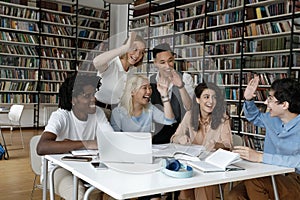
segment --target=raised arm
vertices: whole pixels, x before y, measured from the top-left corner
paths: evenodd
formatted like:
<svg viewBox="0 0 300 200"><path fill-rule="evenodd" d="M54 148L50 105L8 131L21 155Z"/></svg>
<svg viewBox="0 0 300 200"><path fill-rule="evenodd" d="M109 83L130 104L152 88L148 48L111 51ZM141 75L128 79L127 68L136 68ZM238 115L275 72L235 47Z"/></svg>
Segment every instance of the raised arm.
<svg viewBox="0 0 300 200"><path fill-rule="evenodd" d="M172 107L169 100L170 100L168 94L168 84L166 80L160 79L157 84L157 88L162 98L163 105L164 109L165 118L170 119L174 119L174 117L175 117L173 112Z"/></svg>
<svg viewBox="0 0 300 200"><path fill-rule="evenodd" d="M246 88L244 94L244 98L247 100L252 100L255 96L256 98L256 93L255 93L259 83L259 76L255 74L253 79L251 79Z"/></svg>
<svg viewBox="0 0 300 200"><path fill-rule="evenodd" d="M93 63L96 69L101 73L103 73L108 67L108 63L114 58L118 56L120 56L126 53L130 48L135 40L136 34L135 32L131 32L127 41L126 44L125 44L118 48L108 51L105 52L99 55L94 58Z"/></svg>
<svg viewBox="0 0 300 200"><path fill-rule="evenodd" d="M178 73L177 71L173 70L172 73L172 83L177 87L178 87L182 101L184 105L185 110L188 111L191 109L192 101L190 96L187 91L185 87L185 85L182 79Z"/></svg>

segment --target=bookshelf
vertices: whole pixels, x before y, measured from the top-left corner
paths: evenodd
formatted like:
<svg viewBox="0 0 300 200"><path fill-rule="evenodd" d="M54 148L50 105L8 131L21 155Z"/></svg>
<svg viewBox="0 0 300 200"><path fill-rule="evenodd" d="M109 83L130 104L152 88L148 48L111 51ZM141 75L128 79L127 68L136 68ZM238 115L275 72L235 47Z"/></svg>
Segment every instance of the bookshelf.
<svg viewBox="0 0 300 200"><path fill-rule="evenodd" d="M192 0L183 1L179 0L172 1L164 0L150 0L148 1L136 1L134 5L130 7L132 15L129 19L129 30L134 31L144 36L149 46L148 53L143 68L136 72L149 74L153 72L153 65L151 57L151 48L161 42L168 42L176 54L177 70L191 74L194 78L195 85L201 81L211 81L217 83L224 91L225 98L227 102L227 109L232 119L232 130L234 134L242 135L247 145L260 150L263 148L264 130L254 126L246 120L241 109L243 104L243 92L248 82L252 78L254 73L259 74L260 78L260 84L257 96L256 103L261 110L267 111L263 103L267 97L270 83L276 78L291 77L299 80L300 58L300 8L295 5L296 0L243 0L202 0L198 1Z"/></svg>
<svg viewBox="0 0 300 200"><path fill-rule="evenodd" d="M54 0L50 1L40 0L22 0L16 1L4 0L0 2L0 28L1 32L0 37L0 85L1 89L0 98L0 105L8 107L14 103L24 104L29 107L33 107L33 125L39 127L40 114L44 107L57 107L59 87L66 77L77 72L86 73L93 70L82 67L84 62L86 63L87 55L91 52L98 54L106 50L107 46L104 42L109 36L109 9L105 8L94 8L79 4L79 0Z"/></svg>

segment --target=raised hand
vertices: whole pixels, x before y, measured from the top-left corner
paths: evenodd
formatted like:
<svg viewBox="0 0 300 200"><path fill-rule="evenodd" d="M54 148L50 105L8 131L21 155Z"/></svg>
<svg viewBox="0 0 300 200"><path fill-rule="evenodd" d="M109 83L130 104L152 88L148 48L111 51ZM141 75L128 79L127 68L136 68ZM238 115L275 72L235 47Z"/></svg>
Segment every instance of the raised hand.
<svg viewBox="0 0 300 200"><path fill-rule="evenodd" d="M250 100L255 97L256 97L256 93L255 93L259 83L259 76L255 74L253 79L251 79L246 88L244 93L244 97L246 100Z"/></svg>
<svg viewBox="0 0 300 200"><path fill-rule="evenodd" d="M174 85L178 87L181 87L183 84L182 78L180 76L177 72L178 71L173 70L171 71L172 75L171 80Z"/></svg>
<svg viewBox="0 0 300 200"><path fill-rule="evenodd" d="M133 44L135 40L137 34L135 33L137 32L130 32L129 35L129 37L127 41L124 46L125 46L127 52L128 51L129 51Z"/></svg>
<svg viewBox="0 0 300 200"><path fill-rule="evenodd" d="M157 89L159 92L161 96L167 96L168 94L168 90L169 84L167 80L162 78L161 77L157 83Z"/></svg>

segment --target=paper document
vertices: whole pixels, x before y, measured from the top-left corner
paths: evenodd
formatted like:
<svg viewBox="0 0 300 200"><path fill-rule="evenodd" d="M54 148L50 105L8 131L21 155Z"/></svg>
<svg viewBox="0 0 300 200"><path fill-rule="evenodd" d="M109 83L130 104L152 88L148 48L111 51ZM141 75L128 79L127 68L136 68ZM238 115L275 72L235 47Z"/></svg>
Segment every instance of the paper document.
<svg viewBox="0 0 300 200"><path fill-rule="evenodd" d="M230 165L239 161L241 161L239 154L228 151L222 149L218 149L218 150L214 152L205 159L206 160L200 161L188 161L188 164L195 168L200 170L204 172L219 172L226 171L227 167ZM232 168L232 167L233 166L229 167Z"/></svg>

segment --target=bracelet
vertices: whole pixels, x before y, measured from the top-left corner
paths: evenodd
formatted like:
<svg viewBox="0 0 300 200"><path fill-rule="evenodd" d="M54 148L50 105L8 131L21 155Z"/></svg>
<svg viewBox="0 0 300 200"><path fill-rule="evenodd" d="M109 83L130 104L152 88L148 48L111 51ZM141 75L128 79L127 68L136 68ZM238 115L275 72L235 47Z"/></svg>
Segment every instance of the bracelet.
<svg viewBox="0 0 300 200"><path fill-rule="evenodd" d="M181 86L178 86L178 89L182 89L185 85L185 83L183 81Z"/></svg>
<svg viewBox="0 0 300 200"><path fill-rule="evenodd" d="M166 98L170 98L169 97L168 93L166 96L161 96L162 99Z"/></svg>
<svg viewBox="0 0 300 200"><path fill-rule="evenodd" d="M169 98L164 98L166 99L162 99L163 104L164 103L169 102Z"/></svg>

